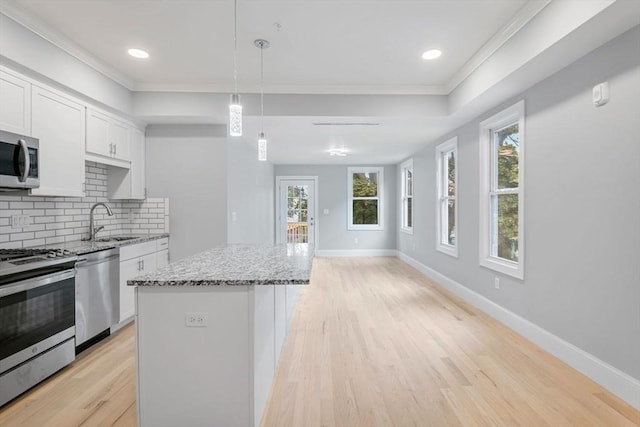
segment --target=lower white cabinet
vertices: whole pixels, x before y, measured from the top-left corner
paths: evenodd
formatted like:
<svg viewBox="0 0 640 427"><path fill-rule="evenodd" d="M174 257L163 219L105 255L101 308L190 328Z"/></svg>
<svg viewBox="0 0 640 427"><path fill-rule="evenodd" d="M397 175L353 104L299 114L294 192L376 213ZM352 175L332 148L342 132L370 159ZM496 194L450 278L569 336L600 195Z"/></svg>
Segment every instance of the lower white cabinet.
<svg viewBox="0 0 640 427"><path fill-rule="evenodd" d="M132 319L135 313L135 299L134 286L127 286L127 281L139 276L152 272L168 263L169 250L168 245L168 238L162 238L141 243L123 246L120 249L120 272L119 287L120 295L119 299L120 307L120 311L119 322L124 322ZM158 251L159 246L162 250ZM160 265L157 264L160 259Z"/></svg>

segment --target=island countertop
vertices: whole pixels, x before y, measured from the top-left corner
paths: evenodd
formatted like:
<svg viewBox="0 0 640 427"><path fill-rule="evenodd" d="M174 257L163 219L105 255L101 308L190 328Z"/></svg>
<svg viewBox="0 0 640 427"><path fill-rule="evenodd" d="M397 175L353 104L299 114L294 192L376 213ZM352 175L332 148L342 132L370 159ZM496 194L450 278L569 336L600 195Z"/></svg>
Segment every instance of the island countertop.
<svg viewBox="0 0 640 427"><path fill-rule="evenodd" d="M141 276L127 282L128 286L208 286L231 285L272 285L295 284L309 284L311 268L313 259L313 246L308 244L284 244L272 246L231 245L223 247L216 247L176 262L147 275Z"/></svg>

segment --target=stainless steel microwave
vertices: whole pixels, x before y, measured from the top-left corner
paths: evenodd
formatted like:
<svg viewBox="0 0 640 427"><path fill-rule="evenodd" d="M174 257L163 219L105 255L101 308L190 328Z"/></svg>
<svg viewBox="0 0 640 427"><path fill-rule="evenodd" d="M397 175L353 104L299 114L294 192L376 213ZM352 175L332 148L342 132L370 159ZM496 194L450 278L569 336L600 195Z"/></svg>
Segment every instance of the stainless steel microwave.
<svg viewBox="0 0 640 427"><path fill-rule="evenodd" d="M0 130L0 191L4 190L37 188L40 184L39 177L39 143L38 139Z"/></svg>

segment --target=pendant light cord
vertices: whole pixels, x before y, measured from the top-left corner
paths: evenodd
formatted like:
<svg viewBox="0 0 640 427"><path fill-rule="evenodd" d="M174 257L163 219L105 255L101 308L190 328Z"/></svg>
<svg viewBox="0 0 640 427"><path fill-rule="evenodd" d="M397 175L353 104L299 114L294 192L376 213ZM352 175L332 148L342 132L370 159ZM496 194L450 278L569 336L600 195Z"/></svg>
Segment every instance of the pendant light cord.
<svg viewBox="0 0 640 427"><path fill-rule="evenodd" d="M264 104L263 100L264 98L263 77L263 60L264 46L261 46L260 51L261 51L260 64L261 62L260 69L260 74L261 78L260 82L261 92L261 130L263 133L264 129Z"/></svg>
<svg viewBox="0 0 640 427"><path fill-rule="evenodd" d="M237 84L237 0L234 0L234 93L236 94L238 93Z"/></svg>

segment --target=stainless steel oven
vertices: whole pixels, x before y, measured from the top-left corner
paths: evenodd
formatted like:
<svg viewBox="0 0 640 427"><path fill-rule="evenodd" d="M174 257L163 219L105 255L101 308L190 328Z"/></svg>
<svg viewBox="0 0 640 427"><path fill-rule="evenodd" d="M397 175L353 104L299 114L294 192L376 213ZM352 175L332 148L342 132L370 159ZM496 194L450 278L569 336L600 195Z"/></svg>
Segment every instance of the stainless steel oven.
<svg viewBox="0 0 640 427"><path fill-rule="evenodd" d="M6 403L68 364L75 360L75 265L76 257L68 254L46 251L41 253L2 250L0 254L0 406Z"/></svg>
<svg viewBox="0 0 640 427"><path fill-rule="evenodd" d="M18 190L23 189L36 188L40 186L39 175L39 140L26 136L0 130L0 190Z"/></svg>

